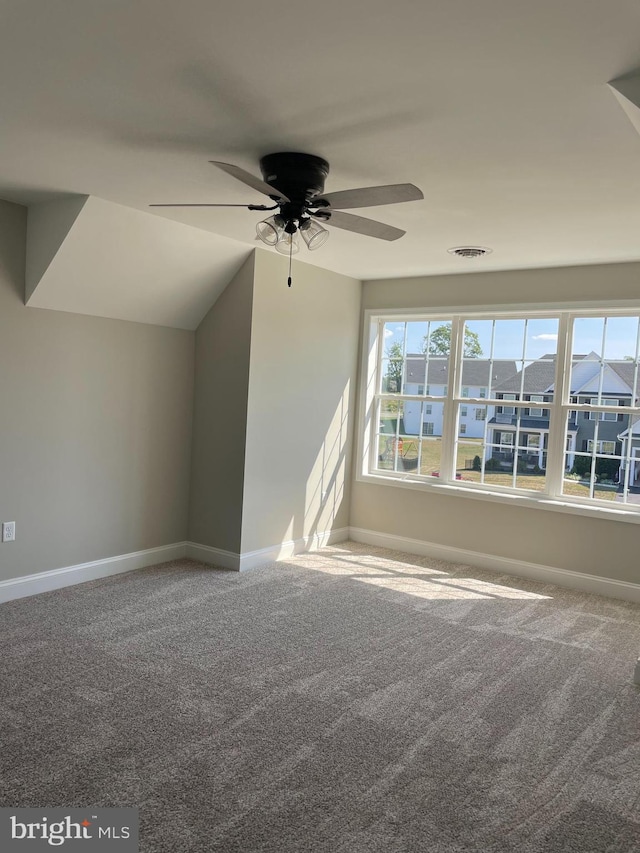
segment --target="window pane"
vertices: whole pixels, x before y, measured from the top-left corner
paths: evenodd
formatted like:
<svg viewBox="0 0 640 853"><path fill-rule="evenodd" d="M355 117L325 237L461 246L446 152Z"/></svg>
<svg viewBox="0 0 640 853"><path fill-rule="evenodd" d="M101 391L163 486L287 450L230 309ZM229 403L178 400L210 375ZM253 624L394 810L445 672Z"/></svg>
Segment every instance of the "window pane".
<svg viewBox="0 0 640 853"><path fill-rule="evenodd" d="M499 485L509 489L513 488L513 474L514 454L512 446L502 445L488 445L486 449L485 465L483 482L493 485Z"/></svg>
<svg viewBox="0 0 640 853"><path fill-rule="evenodd" d="M427 476L438 476L440 471L441 463L441 437L436 436L430 437L423 437L421 441L420 473Z"/></svg>
<svg viewBox="0 0 640 853"><path fill-rule="evenodd" d="M419 466L419 453L420 439L418 431L420 423L422 403L407 402L382 399L379 408L379 424L376 447L376 465L379 470L412 471L417 473ZM408 406L418 407L417 418L407 411Z"/></svg>
<svg viewBox="0 0 640 853"><path fill-rule="evenodd" d="M403 404L403 422L401 426L401 434L414 435L426 434L441 436L444 404L438 402L430 403L406 400Z"/></svg>
<svg viewBox="0 0 640 853"><path fill-rule="evenodd" d="M403 359L383 359L381 367L381 381L380 392L386 394L400 394L402 388L404 365Z"/></svg>
<svg viewBox="0 0 640 853"><path fill-rule="evenodd" d="M573 339L570 380L570 393L577 396L578 403L605 404L603 398L611 396L611 392L619 388L621 378L614 364L607 363L604 353L607 347L609 318L599 317L575 318L573 325Z"/></svg>
<svg viewBox="0 0 640 853"><path fill-rule="evenodd" d="M513 319L465 321L465 356L462 375L462 385L470 387L469 397L485 396L487 386L490 397L495 398L505 393L515 393L518 400L522 394L547 392L552 397L555 378L555 362L557 350L558 318L529 320Z"/></svg>
<svg viewBox="0 0 640 853"><path fill-rule="evenodd" d="M608 426L599 421L578 420L578 428L569 416L567 423L567 446L565 454L565 468L562 490L563 495L595 500L618 501L623 500L622 489L620 485L622 460L619 453L609 451L618 449L623 445L607 437ZM624 471L621 479L624 481Z"/></svg>
<svg viewBox="0 0 640 853"><path fill-rule="evenodd" d="M414 354L410 353L407 357L404 375L403 393L407 395L423 395L425 387L427 375L427 360L425 355L421 354Z"/></svg>
<svg viewBox="0 0 640 853"><path fill-rule="evenodd" d="M537 424L526 416L526 408L515 408L515 415L504 418L505 423L493 417L487 424L486 440L481 442L481 456L484 460L477 480L508 489L516 488L537 491L546 490L546 474L548 439L548 422Z"/></svg>
<svg viewBox="0 0 640 853"><path fill-rule="evenodd" d="M546 435L529 433L522 436L518 447L516 464L517 468L516 475L516 487L520 489L543 491L546 487L546 469L548 440Z"/></svg>
<svg viewBox="0 0 640 853"><path fill-rule="evenodd" d="M408 321L406 325L406 351L407 355L414 354L422 355L426 352L425 341L428 336L429 324L427 321Z"/></svg>
<svg viewBox="0 0 640 853"><path fill-rule="evenodd" d="M458 441L456 452L456 479L473 482L481 482L483 447L482 439L470 439L466 436Z"/></svg>
<svg viewBox="0 0 640 853"><path fill-rule="evenodd" d="M525 358L528 363L541 360L555 363L557 352L559 319L555 318L538 318L528 320L527 326Z"/></svg>
<svg viewBox="0 0 640 853"><path fill-rule="evenodd" d="M446 357L450 354L451 340L451 332L452 324L450 320L430 321L427 335L423 342L424 351L431 357Z"/></svg>
<svg viewBox="0 0 640 853"><path fill-rule="evenodd" d="M398 434L404 431L404 426L403 422L404 414L404 402L384 398L380 401L379 410L379 427L378 432L386 434ZM400 424L397 423L400 417Z"/></svg>

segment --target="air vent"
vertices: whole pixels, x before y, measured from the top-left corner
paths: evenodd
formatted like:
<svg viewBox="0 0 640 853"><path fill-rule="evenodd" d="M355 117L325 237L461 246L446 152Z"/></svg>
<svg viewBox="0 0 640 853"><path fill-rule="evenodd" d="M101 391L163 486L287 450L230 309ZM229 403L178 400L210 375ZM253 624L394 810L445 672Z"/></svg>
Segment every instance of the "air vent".
<svg viewBox="0 0 640 853"><path fill-rule="evenodd" d="M456 247L448 249L448 253L464 258L476 258L481 257L492 252L492 250L486 247L470 246L463 246L461 247Z"/></svg>

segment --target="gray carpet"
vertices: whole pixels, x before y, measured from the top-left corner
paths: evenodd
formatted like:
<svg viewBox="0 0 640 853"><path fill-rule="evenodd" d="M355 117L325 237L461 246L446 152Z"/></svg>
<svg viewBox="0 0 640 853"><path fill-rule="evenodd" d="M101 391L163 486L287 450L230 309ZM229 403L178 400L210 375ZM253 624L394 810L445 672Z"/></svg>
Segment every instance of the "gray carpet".
<svg viewBox="0 0 640 853"><path fill-rule="evenodd" d="M627 853L640 850L640 692L630 681L640 646L640 606L350 543L239 575L185 560L0 605L0 804L15 806L139 806L142 853L296 851L339 853L444 853L521 851L525 853Z"/></svg>

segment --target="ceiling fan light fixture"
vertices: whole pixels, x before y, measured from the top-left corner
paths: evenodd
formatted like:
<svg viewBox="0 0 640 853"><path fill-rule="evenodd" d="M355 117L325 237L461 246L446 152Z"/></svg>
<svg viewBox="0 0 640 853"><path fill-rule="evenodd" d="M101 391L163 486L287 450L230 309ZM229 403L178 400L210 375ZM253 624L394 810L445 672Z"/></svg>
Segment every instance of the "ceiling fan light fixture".
<svg viewBox="0 0 640 853"><path fill-rule="evenodd" d="M284 233L284 222L280 216L276 214L258 223L256 227L256 231L258 238L267 245L272 246L276 246L278 242L282 237Z"/></svg>
<svg viewBox="0 0 640 853"><path fill-rule="evenodd" d="M312 251L317 249L324 245L329 237L329 231L313 220L309 219L304 221L300 224L300 232L302 237L306 244L308 249Z"/></svg>
<svg viewBox="0 0 640 853"><path fill-rule="evenodd" d="M284 255L290 256L298 253L300 246L297 237L296 232L291 233L283 232L275 246L276 251Z"/></svg>

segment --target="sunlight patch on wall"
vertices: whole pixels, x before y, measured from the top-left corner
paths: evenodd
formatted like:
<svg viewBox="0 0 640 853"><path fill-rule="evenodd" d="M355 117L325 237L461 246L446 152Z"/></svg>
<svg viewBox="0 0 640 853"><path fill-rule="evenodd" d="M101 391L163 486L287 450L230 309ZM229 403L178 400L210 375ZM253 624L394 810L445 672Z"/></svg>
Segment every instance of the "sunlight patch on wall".
<svg viewBox="0 0 640 853"><path fill-rule="evenodd" d="M347 382L332 418L306 483L305 504L305 531L310 535L331 529L344 497L347 473L346 460L348 434L350 382Z"/></svg>

